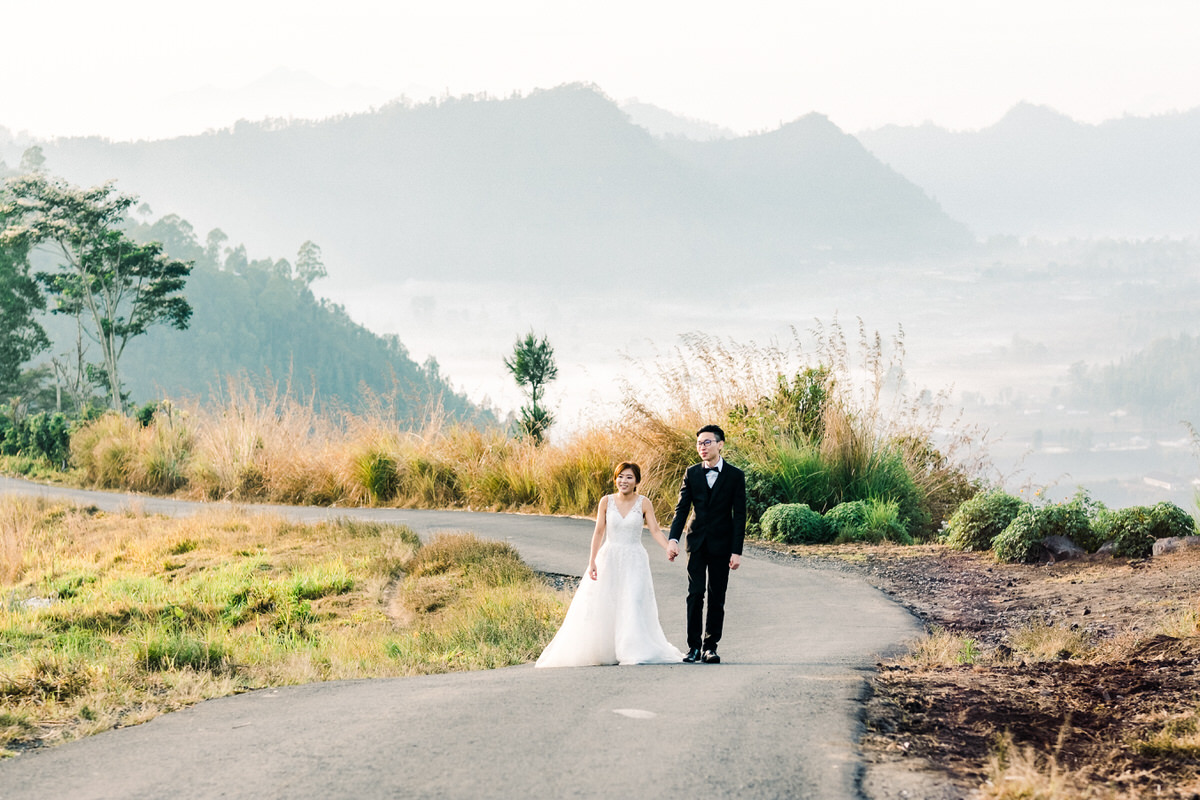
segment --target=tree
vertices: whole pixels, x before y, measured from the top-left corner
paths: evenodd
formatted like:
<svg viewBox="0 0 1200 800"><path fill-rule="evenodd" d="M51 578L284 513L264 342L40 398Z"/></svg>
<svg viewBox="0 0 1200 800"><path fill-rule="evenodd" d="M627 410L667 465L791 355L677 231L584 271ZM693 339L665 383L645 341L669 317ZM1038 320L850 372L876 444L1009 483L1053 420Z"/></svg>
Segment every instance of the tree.
<svg viewBox="0 0 1200 800"><path fill-rule="evenodd" d="M22 155L19 165L19 172L26 175L33 174L39 174L43 172L46 161L42 147L39 145L33 145L25 150Z"/></svg>
<svg viewBox="0 0 1200 800"><path fill-rule="evenodd" d="M236 247L225 249L225 256L224 269L235 274L244 274L249 266L249 262L246 250L244 244L240 244Z"/></svg>
<svg viewBox="0 0 1200 800"><path fill-rule="evenodd" d="M512 357L504 359L504 364L530 399L530 405L521 407L521 417L518 423L521 432L541 444L554 421L553 415L540 405L547 384L555 380L558 372L553 355L553 349L544 335L539 342L531 330L523 339L517 338Z"/></svg>
<svg viewBox="0 0 1200 800"><path fill-rule="evenodd" d="M310 240L304 242L300 247L295 267L296 277L307 286L311 286L313 281L327 276L327 271L322 259L321 248Z"/></svg>
<svg viewBox="0 0 1200 800"><path fill-rule="evenodd" d="M224 266L221 259L221 249L225 242L228 241L228 237L220 228L214 228L207 233L205 248L205 258L211 266L220 269Z"/></svg>
<svg viewBox="0 0 1200 800"><path fill-rule="evenodd" d="M49 347L50 343L43 329L35 319L36 312L45 309L45 300L35 281L29 274L27 248L18 243L6 246L0 245L0 396L8 395L16 389L21 373L21 366L35 355ZM0 231L5 228L4 216L0 213Z"/></svg>
<svg viewBox="0 0 1200 800"><path fill-rule="evenodd" d="M181 293L193 264L167 258L160 243L137 244L120 229L128 210L137 198L117 193L111 182L85 190L41 175L28 175L9 182L9 201L0 207L9 224L0 235L0 246L47 247L62 259L55 271L38 273L37 280L55 301L53 313L73 315L82 334L77 345L79 361L83 363L83 335L99 345L102 361L85 365L88 379L106 390L111 408L123 412L124 402L118 364L128 342L155 324L167 324L185 330L193 310Z"/></svg>

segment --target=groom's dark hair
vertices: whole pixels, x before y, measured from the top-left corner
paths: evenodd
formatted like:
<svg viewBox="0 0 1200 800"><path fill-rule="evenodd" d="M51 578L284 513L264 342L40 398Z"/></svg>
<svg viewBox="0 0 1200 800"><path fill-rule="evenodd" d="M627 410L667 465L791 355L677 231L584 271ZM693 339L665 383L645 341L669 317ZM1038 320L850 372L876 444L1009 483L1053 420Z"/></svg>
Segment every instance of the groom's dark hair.
<svg viewBox="0 0 1200 800"><path fill-rule="evenodd" d="M698 437L704 433L712 433L718 441L725 441L725 435L723 430L718 426L714 424L710 424L702 427L697 431L696 436Z"/></svg>

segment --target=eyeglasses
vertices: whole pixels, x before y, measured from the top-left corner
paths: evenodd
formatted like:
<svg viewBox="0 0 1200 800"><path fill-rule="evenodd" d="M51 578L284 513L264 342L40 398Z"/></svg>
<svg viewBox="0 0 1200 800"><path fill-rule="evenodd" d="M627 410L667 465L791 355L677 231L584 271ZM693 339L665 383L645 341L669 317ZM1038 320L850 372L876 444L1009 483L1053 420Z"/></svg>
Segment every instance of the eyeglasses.
<svg viewBox="0 0 1200 800"><path fill-rule="evenodd" d="M717 440L709 439L706 439L697 441L697 447L709 447L716 444Z"/></svg>

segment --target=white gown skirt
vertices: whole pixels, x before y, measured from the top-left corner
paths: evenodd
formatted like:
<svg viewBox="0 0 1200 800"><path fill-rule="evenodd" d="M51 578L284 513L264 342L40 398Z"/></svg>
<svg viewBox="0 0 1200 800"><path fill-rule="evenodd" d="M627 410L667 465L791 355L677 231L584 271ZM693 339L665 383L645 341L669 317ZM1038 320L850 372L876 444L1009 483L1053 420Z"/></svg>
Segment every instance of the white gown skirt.
<svg viewBox="0 0 1200 800"><path fill-rule="evenodd" d="M641 543L617 543L607 540L598 551L596 559L598 578L594 581L585 575L573 598L562 626L536 662L536 667L560 667L617 664L680 663L684 655L667 640L660 625L647 552Z"/></svg>

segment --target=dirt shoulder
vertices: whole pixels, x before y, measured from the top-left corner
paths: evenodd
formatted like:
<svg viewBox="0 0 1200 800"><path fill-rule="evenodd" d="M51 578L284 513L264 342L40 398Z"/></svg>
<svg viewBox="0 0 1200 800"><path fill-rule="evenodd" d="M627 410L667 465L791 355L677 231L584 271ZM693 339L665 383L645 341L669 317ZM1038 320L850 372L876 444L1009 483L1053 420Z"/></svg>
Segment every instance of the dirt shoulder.
<svg viewBox="0 0 1200 800"><path fill-rule="evenodd" d="M1200 640L1195 624L1200 602L1200 551L1185 551L1143 560L1096 557L1034 565L997 564L989 554L964 553L933 546L772 547L813 567L855 572L905 606L958 650L941 659L919 654L881 665L865 710L864 749L869 765L863 791L875 800L905 797L947 798L971 796L985 785L1000 736L1007 732L1025 760L1049 776L1049 757L1064 789L1046 797L1200 797L1200 733L1190 735L1200 711ZM1165 730L1171 732L1167 749L1149 746Z"/></svg>

